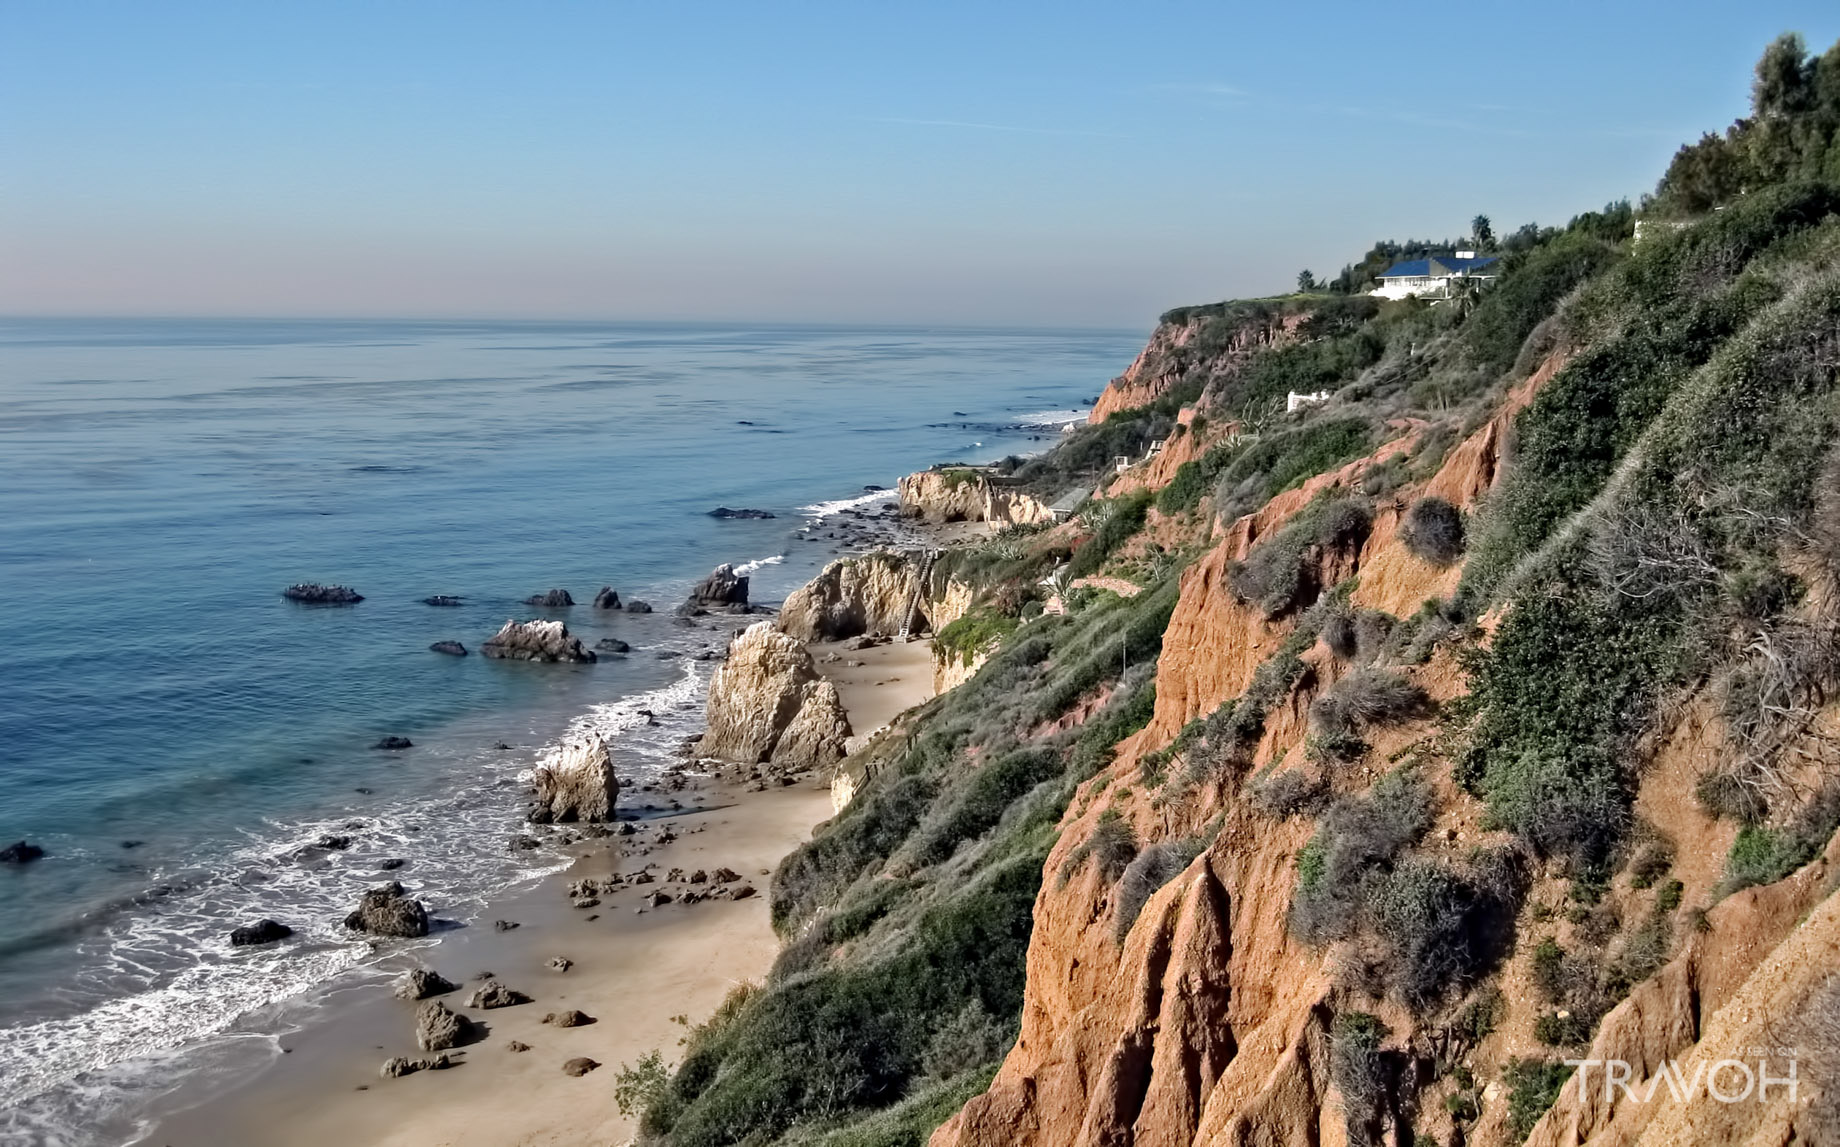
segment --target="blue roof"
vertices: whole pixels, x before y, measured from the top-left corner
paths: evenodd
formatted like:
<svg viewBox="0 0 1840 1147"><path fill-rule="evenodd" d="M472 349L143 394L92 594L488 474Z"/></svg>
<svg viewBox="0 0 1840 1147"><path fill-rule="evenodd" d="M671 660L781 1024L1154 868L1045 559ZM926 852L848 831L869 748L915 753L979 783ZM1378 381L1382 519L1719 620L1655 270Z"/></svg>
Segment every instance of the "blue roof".
<svg viewBox="0 0 1840 1147"><path fill-rule="evenodd" d="M1440 276L1469 273L1488 266L1498 261L1499 256L1485 256L1470 258L1458 258L1447 254L1423 259L1411 260L1399 262L1380 274L1378 278Z"/></svg>

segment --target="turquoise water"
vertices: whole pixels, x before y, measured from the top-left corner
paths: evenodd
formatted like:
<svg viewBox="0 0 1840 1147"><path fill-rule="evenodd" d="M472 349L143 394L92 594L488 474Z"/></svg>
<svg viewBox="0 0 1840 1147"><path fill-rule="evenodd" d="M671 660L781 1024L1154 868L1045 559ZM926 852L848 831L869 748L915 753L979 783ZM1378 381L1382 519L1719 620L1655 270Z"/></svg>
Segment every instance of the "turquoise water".
<svg viewBox="0 0 1840 1147"><path fill-rule="evenodd" d="M0 596L10 616L0 661L0 843L28 837L50 853L37 865L0 871L0 1142L102 1142L147 1092L145 1064L205 1043L243 1013L347 972L369 957L334 925L386 856L407 861L397 875L455 927L490 894L555 864L553 853L512 857L504 843L518 825L518 773L572 724L592 723L615 735L624 772L644 773L697 721L707 666L693 656L724 641L722 625L685 629L667 616L695 579L720 562L751 565L756 600L777 600L834 554L823 523L852 500L932 462L1039 450L1137 350L1132 333L599 324L0 320ZM558 585L585 603L602 584L660 607L653 616L556 611L587 642L617 634L635 651L588 666L535 666L430 654L430 642L457 638L473 650L507 618L539 615L520 599ZM274 951L229 950L223 934L257 915L292 923L302 937ZM278 590L298 580L351 584L367 597L354 608L307 608L283 601ZM769 509L773 520L713 520L705 512L721 504ZM329 830L354 837L347 851L301 850ZM416 748L387 754L368 747L386 733L411 737ZM462 596L458 610L421 605L431 593Z"/></svg>

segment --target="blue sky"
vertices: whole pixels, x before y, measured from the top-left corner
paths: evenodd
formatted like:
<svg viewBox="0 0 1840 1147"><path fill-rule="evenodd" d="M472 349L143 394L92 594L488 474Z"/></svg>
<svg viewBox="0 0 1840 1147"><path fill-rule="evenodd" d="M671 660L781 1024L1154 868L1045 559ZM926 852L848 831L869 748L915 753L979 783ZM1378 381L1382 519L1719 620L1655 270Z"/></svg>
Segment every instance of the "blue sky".
<svg viewBox="0 0 1840 1147"><path fill-rule="evenodd" d="M1503 231L1530 219L1549 222L1649 189L1678 144L1745 111L1751 63L1775 33L1799 29L1819 51L1840 35L1840 7L1826 3L1411 5L1319 1L1313 4L418 3L103 3L0 0L0 312L17 313L597 317L1143 326L1166 306L1284 289L1302 266L1331 273L1382 236L1458 234L1481 211Z"/></svg>

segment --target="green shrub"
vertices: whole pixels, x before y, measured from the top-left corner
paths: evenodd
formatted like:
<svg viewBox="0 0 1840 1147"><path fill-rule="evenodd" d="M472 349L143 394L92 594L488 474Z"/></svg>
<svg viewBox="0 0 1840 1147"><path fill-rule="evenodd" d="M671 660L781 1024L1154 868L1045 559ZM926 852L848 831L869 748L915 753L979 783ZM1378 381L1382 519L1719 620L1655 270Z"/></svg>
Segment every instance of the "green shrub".
<svg viewBox="0 0 1840 1147"><path fill-rule="evenodd" d="M1672 843L1664 839L1658 839L1645 844L1632 860L1629 867L1632 888L1643 889L1650 887L1671 868L1674 861L1674 849Z"/></svg>
<svg viewBox="0 0 1840 1147"><path fill-rule="evenodd" d="M1657 892L1656 911L1663 914L1671 914L1679 908L1684 891L1684 883L1678 879L1668 879Z"/></svg>
<svg viewBox="0 0 1840 1147"><path fill-rule="evenodd" d="M1228 564L1227 583L1241 601L1257 607L1270 620L1311 604L1322 590L1317 571L1329 555L1356 553L1372 527L1372 507L1363 500L1329 495L1315 500L1249 553L1245 560Z"/></svg>
<svg viewBox="0 0 1840 1147"><path fill-rule="evenodd" d="M1068 853L1060 869L1060 882L1064 885L1090 860L1095 862L1102 882L1108 884L1118 879L1139 852L1134 828L1114 809L1108 808L1101 815L1091 835L1080 845Z"/></svg>
<svg viewBox="0 0 1840 1147"><path fill-rule="evenodd" d="M1119 881L1115 896L1114 939L1121 947L1144 905L1155 892L1186 869L1201 850L1201 842L1197 839L1158 842L1137 854L1126 867Z"/></svg>
<svg viewBox="0 0 1840 1147"><path fill-rule="evenodd" d="M1388 1027L1374 1015L1362 1012L1345 1012L1337 1015L1331 1033L1330 1076L1343 1098L1348 1142L1359 1147L1379 1147L1386 1099L1392 1090L1393 1065L1381 1046L1390 1033Z"/></svg>
<svg viewBox="0 0 1840 1147"><path fill-rule="evenodd" d="M916 832L915 864L931 865L947 859L961 842L973 839L995 826L1006 810L1018 799L1038 784L1061 775L1063 762L1059 752L1039 747L1012 750L974 771L955 801Z"/></svg>
<svg viewBox="0 0 1840 1147"><path fill-rule="evenodd" d="M1788 876L1818 856L1840 825L1840 781L1819 790L1788 823L1777 830L1749 824L1741 829L1727 857L1725 877L1718 890L1722 896L1748 887L1773 883Z"/></svg>
<svg viewBox="0 0 1840 1147"><path fill-rule="evenodd" d="M1254 781L1247 789L1248 802L1254 811L1273 820L1281 821L1294 816L1314 814L1327 797L1327 785L1301 770L1291 769L1273 773Z"/></svg>
<svg viewBox="0 0 1840 1147"><path fill-rule="evenodd" d="M1516 1143L1524 1141L1542 1115L1556 1103L1561 1090L1574 1069L1561 1061L1532 1058L1518 1058L1510 1061L1503 1073L1503 1082L1510 1089L1508 1125Z"/></svg>
<svg viewBox="0 0 1840 1147"><path fill-rule="evenodd" d="M1437 497L1422 497L1412 503L1400 525L1399 537L1408 550L1419 558L1440 566L1452 565L1462 554L1465 546L1465 532L1462 512L1447 500Z"/></svg>
<svg viewBox="0 0 1840 1147"><path fill-rule="evenodd" d="M935 1034L922 1057L922 1066L927 1075L936 1080L943 1081L1001 1059L1013 1042L1016 1034L1014 1027L991 1015L980 999L973 999Z"/></svg>
<svg viewBox="0 0 1840 1147"><path fill-rule="evenodd" d="M1544 1013L1535 1020L1534 1036L1540 1042L1549 1046L1567 1047L1587 1045L1592 1037L1592 1025L1582 1017L1568 1013L1555 1013Z"/></svg>
<svg viewBox="0 0 1840 1147"><path fill-rule="evenodd" d="M1111 555L1143 527L1152 496L1148 491L1137 491L1114 501L1098 532L1076 551L1070 564L1070 575L1077 578L1097 572Z"/></svg>
<svg viewBox="0 0 1840 1147"><path fill-rule="evenodd" d="M1309 712L1310 729L1318 736L1332 740L1351 738L1367 727L1395 723L1423 715L1431 704L1424 690L1397 672L1365 667L1349 673L1312 702Z"/></svg>
<svg viewBox="0 0 1840 1147"><path fill-rule="evenodd" d="M1372 430L1364 418L1343 416L1316 419L1299 427L1267 433L1231 453L1224 452L1215 460L1215 509L1223 519L1230 520L1259 507L1275 495L1313 477L1365 455L1371 448Z"/></svg>
<svg viewBox="0 0 1840 1147"><path fill-rule="evenodd" d="M1418 839L1430 826L1432 793L1423 781L1404 771L1388 774L1366 795L1340 798L1330 809L1298 861L1299 876L1291 910L1291 928L1308 943L1319 944L1349 937L1361 925L1366 908L1398 854Z"/></svg>
<svg viewBox="0 0 1840 1147"><path fill-rule="evenodd" d="M1020 624L1019 620L987 609L978 609L970 612L945 626L934 638L935 649L943 651L947 662L957 660L961 665L969 667L979 655L984 653L1015 631Z"/></svg>

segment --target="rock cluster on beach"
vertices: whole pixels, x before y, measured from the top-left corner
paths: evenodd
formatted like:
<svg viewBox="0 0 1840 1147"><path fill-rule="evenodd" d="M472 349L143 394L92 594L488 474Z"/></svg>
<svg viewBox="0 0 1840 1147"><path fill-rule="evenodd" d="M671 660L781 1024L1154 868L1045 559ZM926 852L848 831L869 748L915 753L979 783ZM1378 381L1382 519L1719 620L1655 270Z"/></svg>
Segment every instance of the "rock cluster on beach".
<svg viewBox="0 0 1840 1147"><path fill-rule="evenodd" d="M844 757L851 728L835 686L820 676L803 644L764 621L745 630L729 646L726 662L712 676L708 692L707 731L698 749L703 755L749 764L769 762L796 767L828 767Z"/></svg>
<svg viewBox="0 0 1840 1147"><path fill-rule="evenodd" d="M415 968L406 974L394 989L394 995L398 998L417 1001L456 991L458 986L429 968Z"/></svg>
<svg viewBox="0 0 1840 1147"><path fill-rule="evenodd" d="M408 897L402 885L393 881L386 885L366 891L362 896L356 909L345 918L345 925L354 930L381 936L411 938L427 935L429 928L426 910L420 901Z"/></svg>
<svg viewBox="0 0 1840 1147"><path fill-rule="evenodd" d="M283 598L307 604L355 604L364 600L363 596L347 586L301 583L287 586L282 592Z"/></svg>
<svg viewBox="0 0 1840 1147"><path fill-rule="evenodd" d="M430 1000L421 1004L416 1013L416 1044L424 1051L441 1051L461 1046L478 1038L478 1026L466 1016L455 1012L439 1001Z"/></svg>
<svg viewBox="0 0 1840 1147"><path fill-rule="evenodd" d="M619 783L614 771L608 744L597 732L589 731L566 738L553 756L534 770L536 796L528 817L535 823L602 822L612 819L619 792Z"/></svg>
<svg viewBox="0 0 1840 1147"><path fill-rule="evenodd" d="M562 622L539 620L520 623L514 620L507 620L498 632L481 647L482 654L488 658L545 662L594 662L597 656L571 634Z"/></svg>

